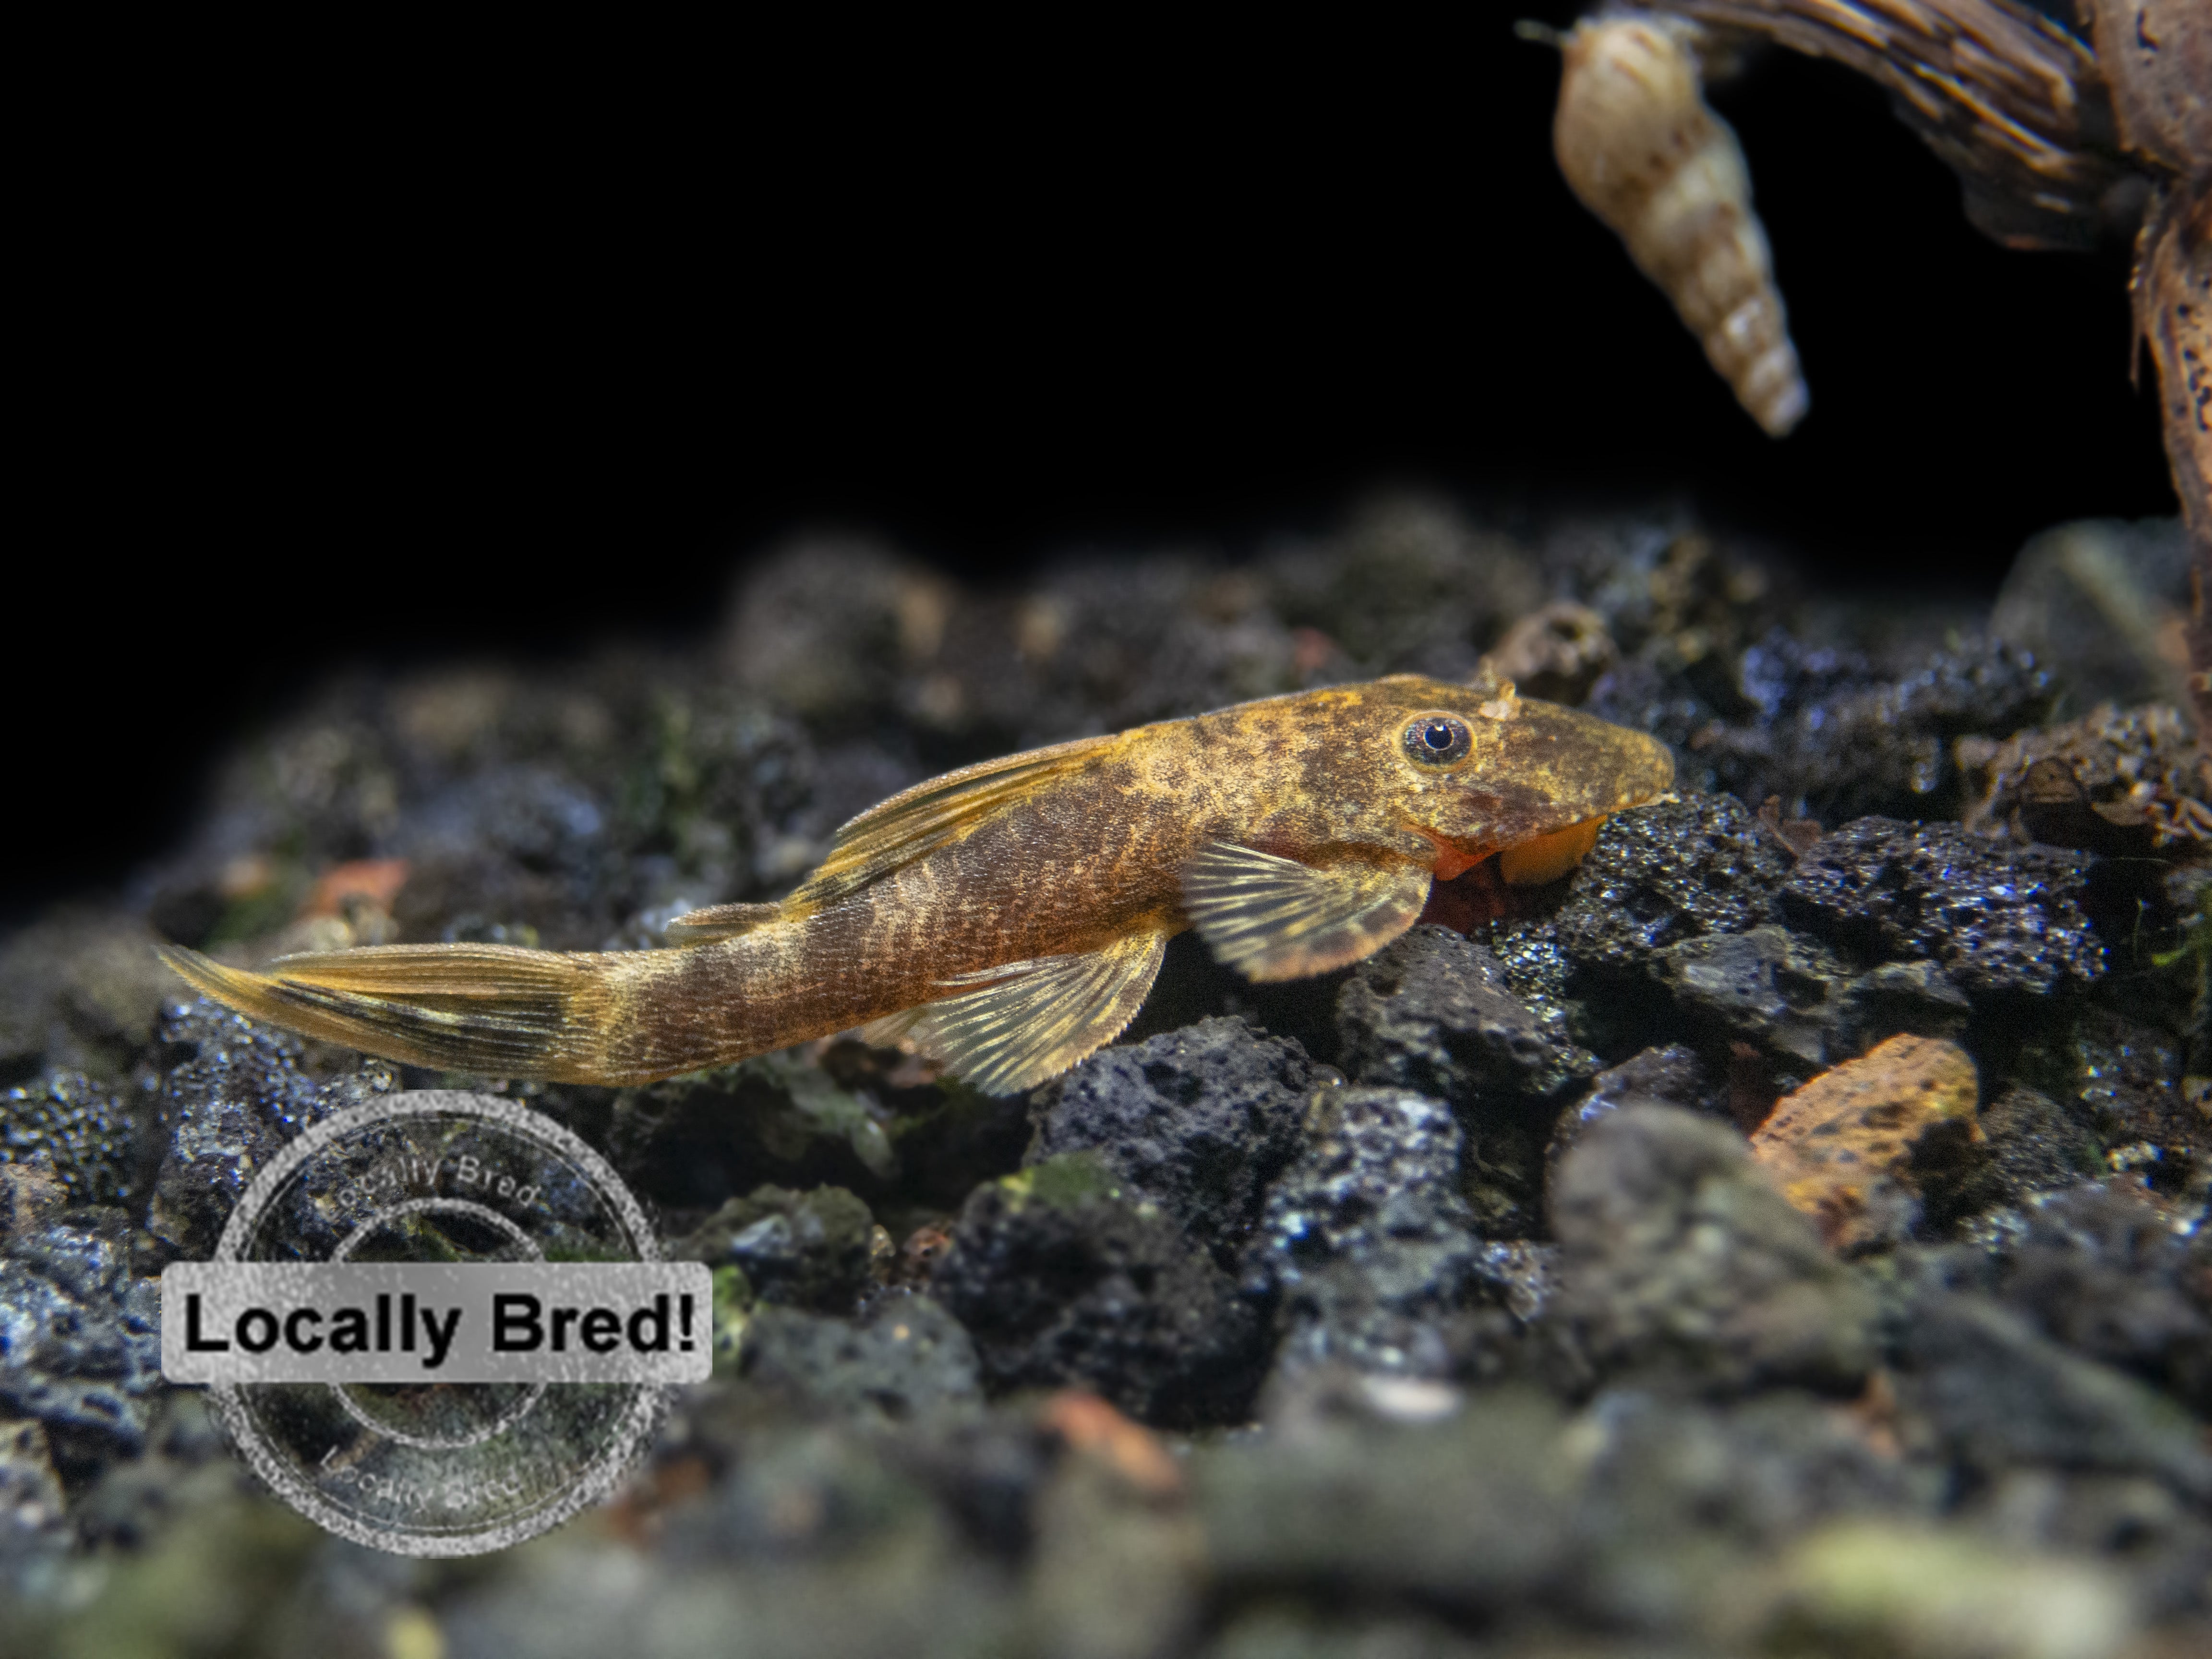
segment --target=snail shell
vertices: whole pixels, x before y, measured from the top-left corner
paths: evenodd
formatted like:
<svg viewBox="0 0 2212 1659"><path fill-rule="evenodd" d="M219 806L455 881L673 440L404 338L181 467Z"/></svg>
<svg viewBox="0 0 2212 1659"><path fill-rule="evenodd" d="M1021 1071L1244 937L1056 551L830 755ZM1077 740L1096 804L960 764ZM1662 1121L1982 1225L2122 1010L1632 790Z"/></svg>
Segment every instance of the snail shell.
<svg viewBox="0 0 2212 1659"><path fill-rule="evenodd" d="M1741 404L1771 436L1782 437L1805 415L1809 401L1773 276L1766 237L1752 206L1747 173L1734 131L1704 102L1694 52L1695 26L1678 20L1632 16L1601 17L1583 21L1561 41L1565 66L1554 128L1555 152L1568 184L1584 205L1623 238L1635 263L1665 292Z"/></svg>

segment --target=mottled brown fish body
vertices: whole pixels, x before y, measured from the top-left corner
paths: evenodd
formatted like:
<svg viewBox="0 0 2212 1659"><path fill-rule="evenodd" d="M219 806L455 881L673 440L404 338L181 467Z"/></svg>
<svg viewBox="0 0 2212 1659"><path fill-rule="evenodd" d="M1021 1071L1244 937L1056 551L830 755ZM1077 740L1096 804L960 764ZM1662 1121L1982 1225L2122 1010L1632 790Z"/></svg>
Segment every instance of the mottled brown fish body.
<svg viewBox="0 0 2212 1659"><path fill-rule="evenodd" d="M780 906L726 906L687 917L671 934L700 940L664 951L562 955L479 946L392 946L287 959L255 975L174 951L169 960L199 988L246 1012L400 1060L453 1069L601 1083L648 1081L873 1023L876 1037L908 1039L988 1088L1025 1087L1119 1034L1148 990L1166 937L1196 924L1219 956L1257 978L1287 978L1358 960L1412 923L1434 874L1449 878L1494 851L1560 845L1577 857L1604 815L1655 799L1671 783L1671 758L1655 740L1575 712L1514 696L1510 687L1398 678L1255 702L992 762L919 785L854 820L816 873Z"/></svg>

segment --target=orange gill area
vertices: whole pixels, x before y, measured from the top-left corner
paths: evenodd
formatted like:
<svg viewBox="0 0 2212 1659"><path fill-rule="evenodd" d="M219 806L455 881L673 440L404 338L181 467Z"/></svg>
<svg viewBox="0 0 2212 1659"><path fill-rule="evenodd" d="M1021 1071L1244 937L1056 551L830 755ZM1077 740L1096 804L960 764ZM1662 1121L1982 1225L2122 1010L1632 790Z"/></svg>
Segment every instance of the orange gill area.
<svg viewBox="0 0 2212 1659"><path fill-rule="evenodd" d="M1517 914L1516 895L1504 885L1497 872L1497 860L1494 857L1480 861L1453 878L1435 880L1418 922L1438 924L1468 935L1488 922Z"/></svg>

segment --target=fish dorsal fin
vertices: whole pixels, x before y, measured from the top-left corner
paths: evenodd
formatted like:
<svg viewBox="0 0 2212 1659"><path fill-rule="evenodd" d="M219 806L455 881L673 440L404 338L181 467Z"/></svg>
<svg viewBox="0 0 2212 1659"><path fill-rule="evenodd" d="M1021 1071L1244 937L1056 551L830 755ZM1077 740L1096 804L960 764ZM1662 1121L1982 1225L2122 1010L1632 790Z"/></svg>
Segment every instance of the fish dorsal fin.
<svg viewBox="0 0 2212 1659"><path fill-rule="evenodd" d="M970 766L915 786L858 816L839 829L830 854L792 896L804 903L823 903L866 885L968 835L994 812L1042 785L1080 771L1119 741L1109 735L1073 741Z"/></svg>
<svg viewBox="0 0 2212 1659"><path fill-rule="evenodd" d="M1095 951L1020 961L947 980L951 995L864 1026L863 1039L886 1045L904 1039L986 1094L1020 1092L1060 1073L1120 1034L1134 1018L1160 968L1166 934L1146 929Z"/></svg>
<svg viewBox="0 0 2212 1659"><path fill-rule="evenodd" d="M1218 959L1256 981L1285 980L1322 973L1360 960L1398 936L1418 918L1428 897L1431 871L1403 856L1343 860L1321 867L1225 842L1213 842L1196 854L1182 871L1185 911Z"/></svg>
<svg viewBox="0 0 2212 1659"><path fill-rule="evenodd" d="M665 927L665 934L671 945L688 945L739 936L778 919L781 907L773 903L732 903L696 909L676 918Z"/></svg>

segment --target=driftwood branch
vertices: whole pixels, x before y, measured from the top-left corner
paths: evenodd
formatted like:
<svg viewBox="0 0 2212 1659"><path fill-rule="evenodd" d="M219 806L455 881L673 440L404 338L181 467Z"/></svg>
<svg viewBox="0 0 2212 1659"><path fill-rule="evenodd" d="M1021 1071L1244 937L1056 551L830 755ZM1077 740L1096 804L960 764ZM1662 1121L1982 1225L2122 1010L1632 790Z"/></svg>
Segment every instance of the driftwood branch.
<svg viewBox="0 0 2212 1659"><path fill-rule="evenodd" d="M2118 153L2113 111L2094 54L2087 46L2040 15L1996 0L1658 0L1656 7L1720 30L1766 40L1807 55L1834 59L1876 81L1890 94L1898 114L1961 177L1970 220L1995 240L2018 247L2089 247L2100 241L2113 216L2141 204L2136 171Z"/></svg>
<svg viewBox="0 0 2212 1659"><path fill-rule="evenodd" d="M2158 3L2096 0L2092 30L2101 68L2112 89L2119 139L2126 150L2160 173L2139 237L2132 282L2137 331L2148 346L2157 375L2170 463L2194 546L2194 591L2189 635L2192 691L2201 744L2212 754L2212 8L2197 0L2158 0Z"/></svg>
<svg viewBox="0 0 2212 1659"><path fill-rule="evenodd" d="M2132 282L2136 325L2158 375L2167 454L2193 547L2196 598L2191 629L2191 689L2200 742L2212 756L2212 0L2075 0L2079 36L2012 0L1640 0L1629 10L1667 14L1697 23L1717 40L1762 40L1845 64L1885 87L1901 118L1961 177L1969 219L1994 239L2017 247L2083 247L2139 221Z"/></svg>

